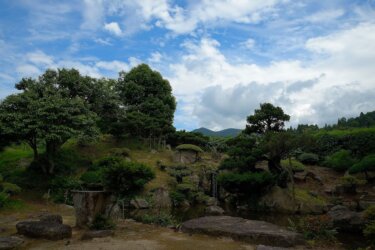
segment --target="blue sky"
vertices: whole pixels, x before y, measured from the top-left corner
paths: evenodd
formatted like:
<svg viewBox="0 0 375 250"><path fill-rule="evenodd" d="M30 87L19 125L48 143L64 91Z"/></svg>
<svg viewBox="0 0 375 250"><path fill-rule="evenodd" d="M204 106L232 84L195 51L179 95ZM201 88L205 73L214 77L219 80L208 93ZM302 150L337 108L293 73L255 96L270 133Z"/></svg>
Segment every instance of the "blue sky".
<svg viewBox="0 0 375 250"><path fill-rule="evenodd" d="M116 77L120 70L128 70L140 63L147 63L170 81L178 103L175 119L175 126L180 129L192 129L203 126L216 130L229 127L244 128L246 117L262 102L271 102L282 107L292 118L290 124L307 123L316 123L320 125L336 122L339 117L351 117L363 112L375 110L375 0L332 0L328 1L308 0L295 1L289 0L193 0L189 1L147 0L142 1L120 0L70 0L62 1L40 0L1 0L0 8L0 99L14 92L14 84L23 77L36 77L48 68L71 67L79 69L81 73L97 77Z"/></svg>

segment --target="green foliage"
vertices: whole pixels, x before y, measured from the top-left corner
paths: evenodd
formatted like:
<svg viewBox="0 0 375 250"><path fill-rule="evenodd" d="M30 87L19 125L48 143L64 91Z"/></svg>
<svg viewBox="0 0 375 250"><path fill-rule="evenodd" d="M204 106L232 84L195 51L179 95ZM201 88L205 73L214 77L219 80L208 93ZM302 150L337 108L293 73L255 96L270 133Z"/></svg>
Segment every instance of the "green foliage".
<svg viewBox="0 0 375 250"><path fill-rule="evenodd" d="M375 245L375 206L373 205L369 207L364 211L364 217L368 222L365 227L363 231L364 236L370 239L370 240L374 247Z"/></svg>
<svg viewBox="0 0 375 250"><path fill-rule="evenodd" d="M341 184L349 187L353 186L364 185L367 183L365 180L361 180L355 177L350 175L345 175L347 176L344 176L339 179L339 183Z"/></svg>
<svg viewBox="0 0 375 250"><path fill-rule="evenodd" d="M121 162L109 166L103 169L103 184L106 189L112 191L116 193L120 196L130 196L135 194L142 189L144 185L155 177L155 175L151 168L141 163L121 161Z"/></svg>
<svg viewBox="0 0 375 250"><path fill-rule="evenodd" d="M358 117L346 119L345 117L339 119L337 124L335 127L341 128L354 127L368 127L375 126L375 111L374 111L364 114L362 111Z"/></svg>
<svg viewBox="0 0 375 250"><path fill-rule="evenodd" d="M297 157L299 161L303 163L303 164L307 164L312 165L317 164L319 161L319 156L313 153L303 153L301 154Z"/></svg>
<svg viewBox="0 0 375 250"><path fill-rule="evenodd" d="M119 157L113 156L106 156L94 162L94 163L90 168L90 170L98 170L112 167L113 166L120 164L124 160Z"/></svg>
<svg viewBox="0 0 375 250"><path fill-rule="evenodd" d="M168 134L167 139L167 143L171 145L173 147L175 147L182 144L191 144L196 145L200 147L206 147L209 141L209 137L197 132L190 132L183 130L181 131L177 131L173 133Z"/></svg>
<svg viewBox="0 0 375 250"><path fill-rule="evenodd" d="M122 104L128 108L124 119L120 121L118 128L124 131L117 131L122 134L127 133L136 136L140 136L146 138L158 138L174 131L173 122L174 112L176 108L176 101L172 94L172 89L168 81L164 79L159 72L153 71L147 64L142 64L127 72L121 72L117 87L121 100Z"/></svg>
<svg viewBox="0 0 375 250"><path fill-rule="evenodd" d="M260 109L255 109L254 115L247 116L247 123L245 132L250 133L265 133L268 131L280 131L283 129L285 121L289 121L290 117L289 115L285 114L281 107L276 107L269 103L260 104Z"/></svg>
<svg viewBox="0 0 375 250"><path fill-rule="evenodd" d="M86 187L90 189L90 190L100 188L98 189L102 189L103 188L102 181L102 172L101 170L98 170L94 171L88 171L81 175L80 179Z"/></svg>
<svg viewBox="0 0 375 250"><path fill-rule="evenodd" d="M347 150L340 150L333 154L327 157L327 158L324 163L324 165L333 169L337 171L345 171L349 169L355 162L356 161L352 158L351 153Z"/></svg>
<svg viewBox="0 0 375 250"><path fill-rule="evenodd" d="M168 174L176 178L177 183L182 183L183 177L187 176L191 174L192 174L192 170L187 167L188 166L180 165L176 165L178 166L173 166L168 168L167 170Z"/></svg>
<svg viewBox="0 0 375 250"><path fill-rule="evenodd" d="M20 193L22 189L17 185L12 183L7 182L4 182L0 183L2 190L2 192L12 195Z"/></svg>
<svg viewBox="0 0 375 250"><path fill-rule="evenodd" d="M93 221L92 222L89 226L90 229L95 230L108 230L113 229L115 228L115 224L113 223L111 219L108 218L102 214L99 214L95 216Z"/></svg>
<svg viewBox="0 0 375 250"><path fill-rule="evenodd" d="M169 226L173 226L177 224L175 219L171 214L163 212L162 212L155 214L151 214L147 213L143 215L134 217L137 221L141 221L142 223L159 225L160 226L165 227Z"/></svg>
<svg viewBox="0 0 375 250"><path fill-rule="evenodd" d="M183 201L187 199L185 194L178 191L171 191L170 193L170 197L174 205L175 206L179 206Z"/></svg>
<svg viewBox="0 0 375 250"><path fill-rule="evenodd" d="M375 221L375 205L372 205L368 207L364 212L364 218L370 221Z"/></svg>
<svg viewBox="0 0 375 250"><path fill-rule="evenodd" d="M73 190L82 190L82 182L78 179L74 177L66 176L56 176L50 181L50 185L49 185L51 192L51 197L54 202L60 203L73 204L72 199L72 197L70 191Z"/></svg>
<svg viewBox="0 0 375 250"><path fill-rule="evenodd" d="M15 170L19 170L23 169L22 164L23 163L27 164L31 161L32 157L33 154L31 149L25 144L20 144L22 145L12 145L12 147L7 147L1 152L0 153L0 173L4 176L2 177L7 177L11 175Z"/></svg>
<svg viewBox="0 0 375 250"><path fill-rule="evenodd" d="M0 209L5 207L8 203L9 205L9 194L2 192L0 192Z"/></svg>
<svg viewBox="0 0 375 250"><path fill-rule="evenodd" d="M333 227L329 216L325 215L321 215L317 216L308 216L301 219L296 223L291 220L289 220L290 227L292 230L303 234L304 238L307 240L317 240L331 243L335 243L337 241L335 236L337 233Z"/></svg>
<svg viewBox="0 0 375 250"><path fill-rule="evenodd" d="M305 168L304 164L295 159L291 159L291 163L292 171L295 172L301 172L305 170ZM289 159L285 159L281 161L281 166L284 168L290 168L290 164Z"/></svg>
<svg viewBox="0 0 375 250"><path fill-rule="evenodd" d="M111 149L109 153L110 153L111 156L118 157L130 157L130 149L126 148L114 148L112 149Z"/></svg>
<svg viewBox="0 0 375 250"><path fill-rule="evenodd" d="M349 174L350 172L352 174L361 172L374 171L375 169L375 154L372 154L365 157L360 161L352 166L349 170Z"/></svg>
<svg viewBox="0 0 375 250"><path fill-rule="evenodd" d="M229 172L225 173L220 173L217 178L218 184L228 191L232 193L239 193L243 195L249 195L253 194L256 195L260 195L275 183L275 177L268 172L264 171L262 172L253 172L237 173Z"/></svg>
<svg viewBox="0 0 375 250"><path fill-rule="evenodd" d="M177 145L176 150L182 151L184 150L188 150L196 152L196 153L203 152L203 150L198 146L190 144L183 144L178 146Z"/></svg>

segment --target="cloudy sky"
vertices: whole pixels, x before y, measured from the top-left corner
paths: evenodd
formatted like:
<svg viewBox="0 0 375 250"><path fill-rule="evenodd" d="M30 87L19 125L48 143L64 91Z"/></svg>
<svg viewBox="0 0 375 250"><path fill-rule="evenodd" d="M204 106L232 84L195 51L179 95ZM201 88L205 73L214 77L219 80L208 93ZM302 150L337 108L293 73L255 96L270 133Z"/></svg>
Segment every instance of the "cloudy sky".
<svg viewBox="0 0 375 250"><path fill-rule="evenodd" d="M147 63L171 82L178 104L175 120L176 128L188 130L203 126L216 130L229 127L244 128L246 117L263 102L269 102L281 106L291 117L291 125L302 123L315 123L322 125L336 122L338 117L351 117L363 112L375 110L375 0L189 0L185 1L157 0L0 0L0 99L15 91L13 85L23 77L36 77L48 68L66 67L79 69L81 73L97 77L109 77L116 78L120 70L128 70L140 63Z"/></svg>

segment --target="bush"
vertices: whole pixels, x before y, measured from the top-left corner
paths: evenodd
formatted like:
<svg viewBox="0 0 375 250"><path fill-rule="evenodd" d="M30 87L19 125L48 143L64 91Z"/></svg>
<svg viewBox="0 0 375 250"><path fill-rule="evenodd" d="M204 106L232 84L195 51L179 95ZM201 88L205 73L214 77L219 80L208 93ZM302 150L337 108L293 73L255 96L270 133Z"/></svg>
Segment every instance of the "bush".
<svg viewBox="0 0 375 250"><path fill-rule="evenodd" d="M115 228L115 224L108 218L105 216L101 214L97 214L94 219L90 225L89 226L90 229L95 230L106 230L113 229Z"/></svg>
<svg viewBox="0 0 375 250"><path fill-rule="evenodd" d="M1 183L2 188L2 192L12 195L17 194L21 192L21 188L17 185L12 183L6 182L2 182L4 183Z"/></svg>
<svg viewBox="0 0 375 250"><path fill-rule="evenodd" d="M154 214L143 214L145 215L135 217L135 218L137 221L141 221L142 223L159 225L164 227L168 226L172 226L176 225L176 221L174 217L170 214L169 213L161 212L162 213Z"/></svg>
<svg viewBox="0 0 375 250"><path fill-rule="evenodd" d="M103 169L103 184L105 188L116 193L121 196L130 196L135 194L143 188L146 183L153 179L155 175L151 168L143 164L134 162L128 162L122 161L116 164L115 164Z"/></svg>
<svg viewBox="0 0 375 250"><path fill-rule="evenodd" d="M368 222L363 231L364 236L370 239L372 244L375 245L375 205L373 205L369 207L364 211L364 217Z"/></svg>
<svg viewBox="0 0 375 250"><path fill-rule="evenodd" d="M102 172L101 170L97 170L95 171L88 171L83 174L80 178L80 179L83 183L83 184L89 188L101 188L103 187L102 182Z"/></svg>
<svg viewBox="0 0 375 250"><path fill-rule="evenodd" d="M106 156L108 157L104 157L94 162L94 163L90 168L90 170L98 170L111 167L119 164L124 160L119 157L113 156Z"/></svg>
<svg viewBox="0 0 375 250"><path fill-rule="evenodd" d="M2 192L0 192L0 208L4 208L9 202L9 194Z"/></svg>
<svg viewBox="0 0 375 250"><path fill-rule="evenodd" d="M319 161L319 156L313 153L303 153L297 157L299 161L303 163L304 164L308 164L313 165L318 163Z"/></svg>
<svg viewBox="0 0 375 250"><path fill-rule="evenodd" d="M304 238L307 240L318 240L331 242L335 244L336 240L335 236L337 233L333 227L329 216L325 215L320 215L318 216L308 216L299 220L298 222L294 223L293 221L289 220L290 227L292 230L303 234Z"/></svg>
<svg viewBox="0 0 375 250"><path fill-rule="evenodd" d="M345 171L349 169L355 162L355 161L348 150L340 150L329 156L327 158L324 163L324 165L333 169L337 171Z"/></svg>
<svg viewBox="0 0 375 250"><path fill-rule="evenodd" d="M185 194L182 193L178 191L173 191L170 193L170 197L172 201L174 206L179 206L186 198Z"/></svg>
<svg viewBox="0 0 375 250"><path fill-rule="evenodd" d="M292 167L292 171L295 172L301 172L305 170L305 168L304 164L294 159L291 160ZM289 168L290 166L290 164L289 159L286 159L281 161L281 166L284 168Z"/></svg>
<svg viewBox="0 0 375 250"><path fill-rule="evenodd" d="M180 151L183 150L188 150L196 152L196 153L203 152L203 150L198 146L191 144L182 144L176 147L176 149Z"/></svg>
<svg viewBox="0 0 375 250"><path fill-rule="evenodd" d="M51 180L51 181L49 186L51 190L51 196L53 201L55 202L62 203L73 204L72 197L70 193L71 190L81 190L82 188L82 182L79 180L73 177L67 176L58 176Z"/></svg>
<svg viewBox="0 0 375 250"><path fill-rule="evenodd" d="M117 157L130 157L130 149L126 148L113 148L109 151L110 155Z"/></svg>
<svg viewBox="0 0 375 250"><path fill-rule="evenodd" d="M374 171L375 169L375 154L372 154L365 157L359 162L355 164L349 169L349 173L353 174L356 173L361 172Z"/></svg>
<svg viewBox="0 0 375 250"><path fill-rule="evenodd" d="M257 172L235 173L223 173L219 174L217 180L220 185L229 192L234 193L240 193L244 195L261 195L268 187L272 186L275 182L275 177L268 172L264 171L262 172Z"/></svg>

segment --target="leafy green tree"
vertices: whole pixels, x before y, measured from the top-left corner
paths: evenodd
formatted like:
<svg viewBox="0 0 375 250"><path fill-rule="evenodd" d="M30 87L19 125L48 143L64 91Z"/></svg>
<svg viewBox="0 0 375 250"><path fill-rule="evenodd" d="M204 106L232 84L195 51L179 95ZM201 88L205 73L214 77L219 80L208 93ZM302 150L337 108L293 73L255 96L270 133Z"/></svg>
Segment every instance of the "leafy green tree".
<svg viewBox="0 0 375 250"><path fill-rule="evenodd" d="M173 122L174 113L176 108L176 102L174 97L172 94L172 89L168 81L164 79L159 72L153 71L147 64L142 64L127 72L121 72L120 75L117 86L122 103L126 110L126 115L122 122L124 130L123 132L138 136L145 138L158 138L159 142L163 138L169 133L174 131Z"/></svg>
<svg viewBox="0 0 375 250"><path fill-rule="evenodd" d="M360 161L352 166L349 170L350 175L351 174L354 174L360 172L366 173L365 174L367 179L368 177L368 172L371 171L375 171L375 154L372 154L365 157Z"/></svg>
<svg viewBox="0 0 375 250"><path fill-rule="evenodd" d="M340 150L329 156L327 158L324 163L326 166L332 168L337 171L345 171L349 169L355 162L355 161L351 155L350 151L346 150Z"/></svg>
<svg viewBox="0 0 375 250"><path fill-rule="evenodd" d="M0 121L2 128L2 133L18 140L27 142L34 151L34 160L38 162L39 158L38 145L45 145L45 153L47 164L40 164L44 172L48 174L53 174L55 166L53 159L60 148L67 140L73 137L77 137L83 140L90 139L97 135L96 119L97 117L95 113L91 111L85 99L75 94L80 92L74 88L69 89L68 82L76 80L76 72L71 70L72 76L65 70L58 71L48 70L36 80L30 79L22 79L16 86L21 92L7 97L0 105ZM63 72L61 76L59 72Z"/></svg>
<svg viewBox="0 0 375 250"><path fill-rule="evenodd" d="M260 109L256 109L253 115L247 116L247 123L245 132L250 133L258 133L263 134L270 131L277 132L283 130L286 121L289 121L290 117L289 115L285 114L281 107L276 107L269 103L260 104Z"/></svg>

